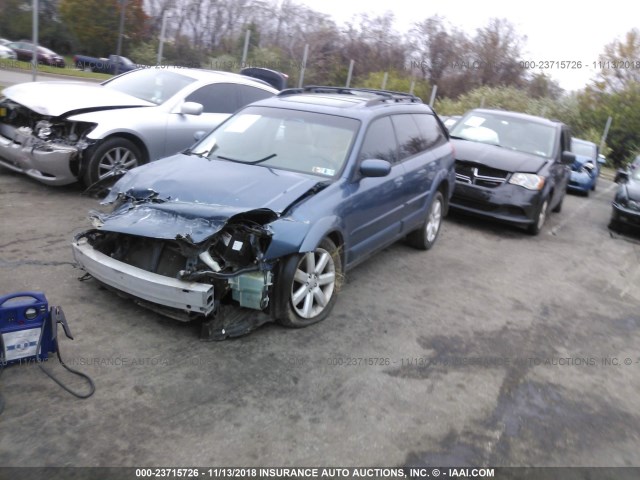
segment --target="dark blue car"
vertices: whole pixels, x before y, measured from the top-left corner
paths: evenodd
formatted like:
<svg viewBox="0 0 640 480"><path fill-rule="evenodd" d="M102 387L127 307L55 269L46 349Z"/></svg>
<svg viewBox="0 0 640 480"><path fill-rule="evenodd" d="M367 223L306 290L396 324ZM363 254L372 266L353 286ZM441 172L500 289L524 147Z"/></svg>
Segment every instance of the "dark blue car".
<svg viewBox="0 0 640 480"><path fill-rule="evenodd" d="M578 192L588 196L590 192L596 190L597 182L600 172L600 163L603 161L599 155L599 148L595 143L575 138L571 138L571 150L576 156L575 162L571 166L571 176L567 187L567 191Z"/></svg>
<svg viewBox="0 0 640 480"><path fill-rule="evenodd" d="M216 339L245 333L256 325L272 319L290 327L302 327L324 319L333 307L345 272L383 248L405 237L415 248L430 249L436 241L455 182L453 150L446 129L431 109L412 95L393 92L324 87L288 90L240 110L188 151L132 170L117 182L103 203L115 205L111 213L94 216L94 228L78 235L72 245L77 262L97 280L166 315L183 320L203 319L203 336Z"/></svg>

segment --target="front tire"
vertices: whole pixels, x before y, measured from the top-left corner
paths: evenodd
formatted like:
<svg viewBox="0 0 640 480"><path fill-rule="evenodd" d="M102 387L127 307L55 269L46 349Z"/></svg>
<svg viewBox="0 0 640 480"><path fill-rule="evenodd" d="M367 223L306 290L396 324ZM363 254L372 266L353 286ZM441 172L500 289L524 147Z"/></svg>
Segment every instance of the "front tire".
<svg viewBox="0 0 640 480"><path fill-rule="evenodd" d="M549 199L547 196L541 203L536 215L536 220L528 228L528 233L535 236L539 234L543 227L547 217L549 208Z"/></svg>
<svg viewBox="0 0 640 480"><path fill-rule="evenodd" d="M140 149L133 142L127 139L119 137L113 137L99 144L95 150L91 153L83 179L84 183L88 187L98 181L120 170L129 170L145 163Z"/></svg>
<svg viewBox="0 0 640 480"><path fill-rule="evenodd" d="M314 251L287 257L275 286L277 290L276 295L282 303L278 309L276 320L282 325L295 328L301 328L323 320L328 316L336 301L338 292L342 283L342 264L338 249L331 239L325 237Z"/></svg>
<svg viewBox="0 0 640 480"><path fill-rule="evenodd" d="M437 190L429 207L427 217L424 223L419 229L412 232L407 236L407 242L413 247L422 250L430 250L436 241L441 227L444 209L444 198L441 192Z"/></svg>

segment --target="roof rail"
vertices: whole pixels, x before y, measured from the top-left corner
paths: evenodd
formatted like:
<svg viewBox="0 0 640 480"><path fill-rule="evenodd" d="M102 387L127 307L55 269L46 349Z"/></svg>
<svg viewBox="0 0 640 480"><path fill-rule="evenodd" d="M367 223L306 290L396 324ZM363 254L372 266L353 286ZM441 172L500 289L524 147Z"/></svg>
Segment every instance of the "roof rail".
<svg viewBox="0 0 640 480"><path fill-rule="evenodd" d="M367 102L367 106L388 101L399 102L422 103L420 98L412 94L396 91L375 89L328 86L320 86L313 85L300 88L291 88L283 90L277 96L284 96L305 93L330 93L363 96L362 93L369 94L374 97Z"/></svg>

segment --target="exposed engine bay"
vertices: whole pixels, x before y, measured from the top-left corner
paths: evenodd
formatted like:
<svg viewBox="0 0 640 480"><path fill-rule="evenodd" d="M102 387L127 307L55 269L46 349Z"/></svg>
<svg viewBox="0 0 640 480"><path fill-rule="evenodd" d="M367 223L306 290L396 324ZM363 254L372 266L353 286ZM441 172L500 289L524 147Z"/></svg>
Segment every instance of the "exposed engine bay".
<svg viewBox="0 0 640 480"><path fill-rule="evenodd" d="M87 231L77 236L74 243L85 245L111 259L141 270L182 282L212 285L211 291L203 302L184 305L179 309L142 301L135 295L131 295L136 302L159 313L181 321L203 320L203 325L212 322L208 327L203 326L204 337L234 336L219 326L223 320L221 313L227 306L235 306L230 311L241 312L250 309L260 314L259 324L253 325L243 324L241 335L270 320L268 314L275 261L264 261L264 253L271 242L271 230L256 221L240 216L229 219L219 231L200 243L194 243L190 235L176 235L175 239L154 238L97 229ZM94 223L102 223L98 216L94 216ZM128 293L126 287L119 292ZM108 285L102 278L95 278Z"/></svg>
<svg viewBox="0 0 640 480"><path fill-rule="evenodd" d="M80 164L79 159L81 153L93 143L85 137L96 125L91 123L70 121L63 117L53 117L40 114L7 98L1 98L0 103L0 161L4 166L17 171L36 170L37 176L54 178L60 174L60 169L69 170L75 177L79 175Z"/></svg>

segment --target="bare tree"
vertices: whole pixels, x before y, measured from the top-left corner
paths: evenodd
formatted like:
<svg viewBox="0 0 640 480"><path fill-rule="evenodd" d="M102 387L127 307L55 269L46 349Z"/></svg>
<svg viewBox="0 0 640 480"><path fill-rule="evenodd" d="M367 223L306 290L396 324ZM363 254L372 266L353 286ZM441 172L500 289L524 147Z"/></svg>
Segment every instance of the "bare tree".
<svg viewBox="0 0 640 480"><path fill-rule="evenodd" d="M600 70L598 78L604 89L611 92L619 92L624 90L631 85L640 85L640 30L636 28L626 33L622 40L615 40L605 46L604 51L599 57L597 65Z"/></svg>
<svg viewBox="0 0 640 480"><path fill-rule="evenodd" d="M498 86L503 85L520 86L524 84L524 71L519 65L522 47L527 37L519 35L512 24L507 19L492 18L486 27L478 29L472 43L472 51L474 56L473 65L479 85L485 86Z"/></svg>

